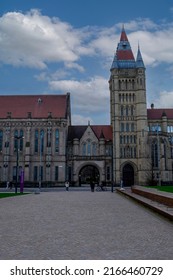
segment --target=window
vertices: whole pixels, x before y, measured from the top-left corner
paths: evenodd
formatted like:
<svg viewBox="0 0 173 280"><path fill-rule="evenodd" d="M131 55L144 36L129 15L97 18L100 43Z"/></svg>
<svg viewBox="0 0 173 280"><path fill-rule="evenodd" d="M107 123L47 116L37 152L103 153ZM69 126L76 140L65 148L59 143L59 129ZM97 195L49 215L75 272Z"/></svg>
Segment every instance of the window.
<svg viewBox="0 0 173 280"><path fill-rule="evenodd" d="M87 155L90 156L91 156L91 144L90 140L88 140L87 147Z"/></svg>
<svg viewBox="0 0 173 280"><path fill-rule="evenodd" d="M128 116L128 106L126 106L126 116Z"/></svg>
<svg viewBox="0 0 173 280"><path fill-rule="evenodd" d="M171 126L167 126L167 131L168 133L172 133L173 131L173 126L169 125Z"/></svg>
<svg viewBox="0 0 173 280"><path fill-rule="evenodd" d="M47 130L47 147L51 147L51 130L49 127Z"/></svg>
<svg viewBox="0 0 173 280"><path fill-rule="evenodd" d="M134 123L131 123L131 131L134 132Z"/></svg>
<svg viewBox="0 0 173 280"><path fill-rule="evenodd" d="M17 170L16 166L13 166L13 181L16 181L16 170Z"/></svg>
<svg viewBox="0 0 173 280"><path fill-rule="evenodd" d="M59 151L59 131L60 130L56 129L55 134L55 152L58 153Z"/></svg>
<svg viewBox="0 0 173 280"><path fill-rule="evenodd" d="M125 115L124 114L124 109L122 105L121 107L121 116Z"/></svg>
<svg viewBox="0 0 173 280"><path fill-rule="evenodd" d="M16 152L18 148L19 151L23 151L23 139L24 137L23 138L24 133L23 135L23 130L17 131L19 130L15 130L14 133L14 151Z"/></svg>
<svg viewBox="0 0 173 280"><path fill-rule="evenodd" d="M85 156L86 154L86 143L83 143L82 146L82 155Z"/></svg>
<svg viewBox="0 0 173 280"><path fill-rule="evenodd" d="M92 155L96 155L97 153L97 147L96 143L92 143Z"/></svg>
<svg viewBox="0 0 173 280"><path fill-rule="evenodd" d="M126 132L129 132L129 123L126 123Z"/></svg>
<svg viewBox="0 0 173 280"><path fill-rule="evenodd" d="M150 131L155 132L160 132L161 130L161 126L157 124L154 124L156 125L152 125L150 128Z"/></svg>
<svg viewBox="0 0 173 280"><path fill-rule="evenodd" d="M158 168L158 147L157 142L153 142L155 143L152 143L152 166Z"/></svg>
<svg viewBox="0 0 173 280"><path fill-rule="evenodd" d="M131 107L131 116L133 116L134 111L134 107L132 105Z"/></svg>
<svg viewBox="0 0 173 280"><path fill-rule="evenodd" d="M59 179L59 166L55 166L55 181L58 181Z"/></svg>
<svg viewBox="0 0 173 280"><path fill-rule="evenodd" d="M20 130L20 136L19 149L21 151L23 151L23 140L24 136L23 138L24 133L23 135L23 130Z"/></svg>
<svg viewBox="0 0 173 280"><path fill-rule="evenodd" d="M4 131L0 130L0 151L2 151L3 143L3 132Z"/></svg>
<svg viewBox="0 0 173 280"><path fill-rule="evenodd" d="M44 150L44 130L41 130L40 133L40 150L42 154Z"/></svg>
<svg viewBox="0 0 173 280"><path fill-rule="evenodd" d="M35 130L35 134L34 143L34 149L35 153L38 153L38 130Z"/></svg>
<svg viewBox="0 0 173 280"><path fill-rule="evenodd" d="M39 180L40 178L42 182L43 179L43 166L39 166Z"/></svg>
<svg viewBox="0 0 173 280"><path fill-rule="evenodd" d="M34 166L34 181L37 181L38 179L38 167L36 166Z"/></svg>
<svg viewBox="0 0 173 280"><path fill-rule="evenodd" d="M106 178L109 182L110 178L110 166L107 166L106 173Z"/></svg>
<svg viewBox="0 0 173 280"><path fill-rule="evenodd" d="M14 133L14 150L16 153L18 146L18 138L17 140L18 134L18 130L15 130Z"/></svg>

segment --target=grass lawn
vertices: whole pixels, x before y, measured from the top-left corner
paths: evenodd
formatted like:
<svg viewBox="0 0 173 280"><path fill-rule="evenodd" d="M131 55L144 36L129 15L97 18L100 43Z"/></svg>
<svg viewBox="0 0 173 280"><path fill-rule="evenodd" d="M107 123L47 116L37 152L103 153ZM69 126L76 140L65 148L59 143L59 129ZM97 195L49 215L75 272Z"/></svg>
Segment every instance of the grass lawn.
<svg viewBox="0 0 173 280"><path fill-rule="evenodd" d="M151 188L155 188L161 191L163 191L173 193L173 186L145 186Z"/></svg>
<svg viewBox="0 0 173 280"><path fill-rule="evenodd" d="M19 196L27 194L28 193L16 193L18 194L14 193L7 193L3 192L5 193L0 193L0 198L10 197L15 196Z"/></svg>

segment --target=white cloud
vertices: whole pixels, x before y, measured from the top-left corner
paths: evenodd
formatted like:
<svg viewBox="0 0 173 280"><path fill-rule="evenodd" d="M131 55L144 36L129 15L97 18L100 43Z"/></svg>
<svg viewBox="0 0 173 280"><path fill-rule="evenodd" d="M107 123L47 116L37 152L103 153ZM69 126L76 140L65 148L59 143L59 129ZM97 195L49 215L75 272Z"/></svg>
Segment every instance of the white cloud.
<svg viewBox="0 0 173 280"><path fill-rule="evenodd" d="M87 125L89 121L91 125L92 123L93 125L93 119L89 116L85 117L81 115L73 114L72 115L72 125Z"/></svg>
<svg viewBox="0 0 173 280"><path fill-rule="evenodd" d="M80 72L84 72L85 68L81 59L84 56L97 56L98 60L103 60L103 65L109 61L110 65L119 40L122 23L119 23L109 28L105 27L88 26L81 28L75 28L67 22L63 22L58 18L52 18L43 15L37 10L32 10L25 14L21 12L9 12L0 17L0 62L7 64L11 64L15 66L25 66L43 69L47 67L49 63L62 62L66 68L75 69ZM144 61L146 65L156 65L162 62L173 63L173 54L172 50L173 40L173 23L166 23L158 25L149 19L138 18L138 19L125 23L125 28L133 50L137 51L138 41L142 47L142 53Z"/></svg>
<svg viewBox="0 0 173 280"><path fill-rule="evenodd" d="M72 107L75 109L82 111L84 114L100 112L103 110L104 112L109 110L109 94L108 83L107 79L104 78L99 76L97 76L85 81L70 80L50 81L49 84L51 89L60 92L64 93L65 92L71 92L72 102Z"/></svg>
<svg viewBox="0 0 173 280"><path fill-rule="evenodd" d="M23 14L19 12L10 12L3 15L0 19L0 60L4 63L11 64L17 66L25 66L34 67L42 69L45 68L47 63L60 61L67 62L74 62L78 60L81 47L81 39L82 35L69 24L65 22L61 22L57 17L52 19L46 16L41 15L39 11L35 10L32 10L26 14Z"/></svg>
<svg viewBox="0 0 173 280"><path fill-rule="evenodd" d="M173 108L173 91L167 92L169 91L165 91L161 92L158 98L159 99L156 99L154 103L156 109L157 108Z"/></svg>

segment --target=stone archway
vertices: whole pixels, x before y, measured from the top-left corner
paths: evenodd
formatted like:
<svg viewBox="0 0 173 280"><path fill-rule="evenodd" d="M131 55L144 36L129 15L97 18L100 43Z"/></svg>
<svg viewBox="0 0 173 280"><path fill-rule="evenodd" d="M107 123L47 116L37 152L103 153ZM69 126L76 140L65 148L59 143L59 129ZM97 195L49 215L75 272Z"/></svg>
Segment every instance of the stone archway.
<svg viewBox="0 0 173 280"><path fill-rule="evenodd" d="M100 174L99 176L99 171L96 166L90 165L84 165L86 166L82 167L79 173L79 185L86 184L90 184L91 181L94 181L96 183L100 182L99 181Z"/></svg>
<svg viewBox="0 0 173 280"><path fill-rule="evenodd" d="M123 180L124 186L130 186L134 185L134 169L132 165L128 163L129 164L124 165L123 170Z"/></svg>

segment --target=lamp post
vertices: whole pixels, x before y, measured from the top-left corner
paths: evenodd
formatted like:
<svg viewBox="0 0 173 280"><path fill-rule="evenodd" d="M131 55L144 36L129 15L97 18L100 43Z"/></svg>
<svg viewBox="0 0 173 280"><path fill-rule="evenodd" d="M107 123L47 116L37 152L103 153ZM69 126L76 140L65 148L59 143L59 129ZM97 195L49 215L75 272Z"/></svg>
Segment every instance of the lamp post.
<svg viewBox="0 0 173 280"><path fill-rule="evenodd" d="M111 187L111 191L113 194L114 188L114 180L113 167L113 144L112 142L111 151L111 168L112 166L111 170L112 168L111 172L111 176L112 182Z"/></svg>
<svg viewBox="0 0 173 280"><path fill-rule="evenodd" d="M160 163L160 148L159 133L159 127L157 124L157 145L158 149L157 147L158 159L158 172L159 170L158 174L159 178L158 176L158 183L160 187L161 185L161 170L160 166L161 168Z"/></svg>
<svg viewBox="0 0 173 280"><path fill-rule="evenodd" d="M39 189L41 189L42 181L42 156L43 142L43 131L41 131L40 134L40 159L39 174Z"/></svg>
<svg viewBox="0 0 173 280"><path fill-rule="evenodd" d="M17 193L18 183L18 174L19 160L19 147L18 143L20 139L25 138L22 136L15 136L13 137L17 140L16 143L16 180L15 189L15 193Z"/></svg>

